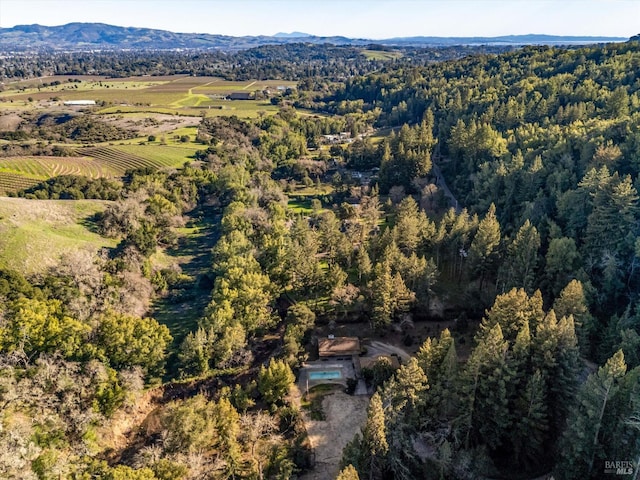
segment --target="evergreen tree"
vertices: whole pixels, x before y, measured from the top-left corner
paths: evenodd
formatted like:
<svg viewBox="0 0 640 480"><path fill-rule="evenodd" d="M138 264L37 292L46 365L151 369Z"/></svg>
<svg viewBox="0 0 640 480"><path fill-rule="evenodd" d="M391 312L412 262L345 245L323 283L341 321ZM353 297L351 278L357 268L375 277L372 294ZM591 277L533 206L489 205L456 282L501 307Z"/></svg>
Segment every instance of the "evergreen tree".
<svg viewBox="0 0 640 480"><path fill-rule="evenodd" d="M486 312L477 335L482 336L497 324L500 324L505 339L513 343L524 325L527 324L529 328L534 330L544 317L543 302L540 291L536 291L533 295L529 296L523 289L514 289L504 294L497 296L491 309Z"/></svg>
<svg viewBox="0 0 640 480"><path fill-rule="evenodd" d="M180 369L182 374L191 375L197 375L206 374L210 367L209 363L211 359L211 348L206 331L200 327L194 332L190 332L186 337L181 346L178 354L178 358L180 362Z"/></svg>
<svg viewBox="0 0 640 480"><path fill-rule="evenodd" d="M367 421L363 432L362 445L365 459L362 463L363 471L363 476L367 477L371 480L383 478L383 473L387 464L387 456L389 449L386 430L385 419L385 413L380 395L376 393L372 397L367 412Z"/></svg>
<svg viewBox="0 0 640 480"><path fill-rule="evenodd" d="M581 267L581 259L577 249L575 240L572 238L563 237L551 239L545 259L545 265L544 278L546 286L546 290L555 297L567 284L579 274Z"/></svg>
<svg viewBox="0 0 640 480"><path fill-rule="evenodd" d="M401 260L400 274L406 283L407 288L414 292L416 297L416 308L422 310L428 310L431 297L438 278L439 272L433 260L422 257L418 257L414 252L408 258L406 257Z"/></svg>
<svg viewBox="0 0 640 480"><path fill-rule="evenodd" d="M564 317L558 322L554 311L550 310L537 327L535 336L532 343L532 368L539 371L545 384L548 401L549 427L549 437L552 439L557 437L563 429L566 419L575 398L578 376L580 369L579 354L576 335L572 317Z"/></svg>
<svg viewBox="0 0 640 480"><path fill-rule="evenodd" d="M251 334L260 329L266 328L272 325L275 319L271 308L272 295L275 289L268 276L262 273L257 260L251 256L246 257L235 257L229 261L231 265L222 276L216 278L213 290L212 300L207 308L206 315L200 325L207 328L211 325L226 326L236 322L240 323L247 333Z"/></svg>
<svg viewBox="0 0 640 480"><path fill-rule="evenodd" d="M461 394L465 403L461 407L461 416L458 420L461 426L464 441L466 446L484 444L493 450L501 446L503 438L509 425L509 417L507 391L507 385L510 380L507 369L506 356L508 349L508 342L504 340L500 324L495 324L479 342L472 352L465 369L463 376L463 390Z"/></svg>
<svg viewBox="0 0 640 480"><path fill-rule="evenodd" d="M439 339L427 338L416 355L416 360L429 380L429 391L425 398L427 410L429 414L428 419L437 418L443 419L448 417L452 412L456 402L455 388L458 374L457 356L454 339L447 328L441 332Z"/></svg>
<svg viewBox="0 0 640 480"><path fill-rule="evenodd" d="M258 389L266 401L271 404L275 404L281 401L288 392L291 385L295 379L295 377L291 369L284 361L276 360L272 358L269 363L268 367L261 366L258 376Z"/></svg>
<svg viewBox="0 0 640 480"><path fill-rule="evenodd" d="M528 380L523 390L519 392L514 406L513 415L514 421L509 433L510 444L514 451L514 460L517 465L524 465L525 469L538 468L537 463L544 459L548 435L548 420L546 390L546 386L540 372L536 371Z"/></svg>
<svg viewBox="0 0 640 480"><path fill-rule="evenodd" d="M585 236L585 252L599 258L605 251L619 258L627 258L632 253L637 231L636 220L638 209L638 194L629 175L620 179L617 172L609 176L607 168L602 167L603 177L599 178L591 193L593 200L593 210L588 219L587 230ZM584 179L582 184L587 183Z"/></svg>
<svg viewBox="0 0 640 480"><path fill-rule="evenodd" d="M411 358L407 364L402 366L396 373L396 375L386 384L381 396L384 405L387 410L387 417L390 422L398 422L399 420L415 428L422 415L422 409L424 405L425 397L425 393L429 388L427 377L415 358Z"/></svg>
<svg viewBox="0 0 640 480"><path fill-rule="evenodd" d="M561 292L554 302L553 308L557 316L562 317L572 315L574 320L581 352L586 353L590 352L590 338L594 331L594 320L588 309L583 287L582 283L578 280L572 280Z"/></svg>
<svg viewBox="0 0 640 480"><path fill-rule="evenodd" d="M417 203L411 196L407 196L399 203L394 232L394 238L399 248L405 255L409 255L416 250L422 239L421 237L427 222L427 218L423 211L419 210Z"/></svg>
<svg viewBox="0 0 640 480"><path fill-rule="evenodd" d="M577 479L600 478L603 472L594 469L596 459L601 448L601 440L612 426L604 422L607 412L608 404L617 393L620 383L626 372L626 366L622 351L618 351L604 366L599 368L598 372L590 375L578 394L575 407L572 411L567 423L567 429L563 436L558 467L558 477L562 479Z"/></svg>
<svg viewBox="0 0 640 480"><path fill-rule="evenodd" d="M358 248L356 256L356 267L358 275L358 279L362 281L366 281L371 273L372 271L372 264L369 256L365 247L362 245Z"/></svg>
<svg viewBox="0 0 640 480"><path fill-rule="evenodd" d="M376 265L374 272L374 278L370 283L369 291L372 308L372 318L374 327L379 328L389 325L392 320L397 314L408 311L409 307L415 300L415 294L408 289L399 273L392 275L391 267L389 261L386 260Z"/></svg>
<svg viewBox="0 0 640 480"><path fill-rule="evenodd" d="M552 431L555 438L560 433L570 412L578 387L578 379L582 367L579 356L579 351L573 318L572 316L561 318L557 325L557 341L554 355L555 363L552 367L547 382L547 389L549 400L549 409Z"/></svg>
<svg viewBox="0 0 640 480"><path fill-rule="evenodd" d="M523 288L526 292L531 293L533 287L538 259L538 251L540 247L540 237L536 228L527 219L507 249L507 255L502 267L504 280L503 289L506 291L512 288Z"/></svg>
<svg viewBox="0 0 640 480"><path fill-rule="evenodd" d="M476 275L480 275L480 289L482 289L486 276L493 273L496 266L501 236L500 225L496 217L496 208L492 203L486 215L481 221L478 226L478 230L471 243L469 251L469 260L471 271Z"/></svg>
<svg viewBox="0 0 640 480"><path fill-rule="evenodd" d="M289 274L291 285L295 290L307 295L311 293L317 294L322 283L323 273L318 256L320 249L319 235L316 231L310 228L306 218L298 217L294 223L291 229L289 241L287 245L287 253L286 270Z"/></svg>
<svg viewBox="0 0 640 480"><path fill-rule="evenodd" d="M602 462L611 458L622 458L636 461L634 470L636 474L638 465L637 461L640 454L640 366L626 372L619 382L617 391L608 403L604 419L599 442L600 446L594 464L594 469L596 473L603 468Z"/></svg>
<svg viewBox="0 0 640 480"><path fill-rule="evenodd" d="M409 362L401 367L393 378L386 383L381 393L382 402L385 409L385 417L389 447L387 458L388 468L395 478L408 480L415 477L420 468L421 463L419 457L415 454L412 439L424 420L423 414L426 394L429 387L426 376L414 357Z"/></svg>
<svg viewBox="0 0 640 480"><path fill-rule="evenodd" d="M360 480L357 470L355 469L353 465L350 464L341 470L336 480Z"/></svg>
<svg viewBox="0 0 640 480"><path fill-rule="evenodd" d="M512 378L511 382L507 385L508 396L511 403L524 389L531 374L531 336L528 322L525 322L518 333L514 343L507 356L507 369ZM513 414L515 409L510 404L510 409ZM515 413L516 418L519 415Z"/></svg>
<svg viewBox="0 0 640 480"><path fill-rule="evenodd" d="M241 451L238 439L240 432L239 414L231 404L229 400L225 398L221 398L217 403L215 407L215 411L217 435L217 447L220 452L225 464L224 470L227 476L232 478L237 474L240 467L241 455Z"/></svg>

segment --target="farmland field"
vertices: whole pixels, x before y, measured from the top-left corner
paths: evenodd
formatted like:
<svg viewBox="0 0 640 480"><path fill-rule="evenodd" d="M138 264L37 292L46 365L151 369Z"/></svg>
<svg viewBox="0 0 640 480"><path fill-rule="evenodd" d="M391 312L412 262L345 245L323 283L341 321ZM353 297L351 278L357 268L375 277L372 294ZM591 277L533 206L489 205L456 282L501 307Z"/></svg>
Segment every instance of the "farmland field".
<svg viewBox="0 0 640 480"><path fill-rule="evenodd" d="M113 149L121 152L135 156L160 167L177 167L182 166L185 162L189 161L197 149L201 149L202 145L194 148L190 147L167 145L122 145L120 146L114 146Z"/></svg>
<svg viewBox="0 0 640 480"><path fill-rule="evenodd" d="M37 179L44 179L61 175L82 175L94 178L116 176L118 172L106 165L84 156L72 157L24 156L14 157L0 158L0 172L14 173Z"/></svg>
<svg viewBox="0 0 640 480"><path fill-rule="evenodd" d="M402 57L402 53L397 51L375 50L362 50L362 54L369 60L394 60Z"/></svg>
<svg viewBox="0 0 640 480"><path fill-rule="evenodd" d="M62 175L82 175L92 178L118 176L125 172L114 168L107 163L83 156L70 157L26 156L0 158L0 195L5 195L34 185L49 178Z"/></svg>
<svg viewBox="0 0 640 480"><path fill-rule="evenodd" d="M209 100L204 104L189 106L173 107L169 106L165 107L153 107L129 105L123 106L113 106L102 109L97 113L104 114L124 113L122 114L143 113L166 114L186 116L205 116L209 117L216 116L237 116L241 118L254 118L258 117L260 111L269 114L274 114L278 112L279 108L264 100Z"/></svg>
<svg viewBox="0 0 640 480"><path fill-rule="evenodd" d="M95 252L102 247L115 247L116 241L102 237L92 231L91 217L106 208L109 202L90 200L71 201L67 200L30 200L19 198L0 198L0 268L13 268L24 274L29 274L41 272L55 265L62 254L74 250L87 249Z"/></svg>
<svg viewBox="0 0 640 480"><path fill-rule="evenodd" d="M165 156L162 158L156 158L150 153L144 156L138 155L145 146L140 146L136 148L132 145L127 146L99 147L82 149L83 154L91 157L100 164L112 169L116 175L121 176L129 169L149 167L154 168L160 168L180 165L184 162L176 162L176 154ZM172 148L162 146L161 149Z"/></svg>
<svg viewBox="0 0 640 480"><path fill-rule="evenodd" d="M267 100L226 100L222 98L233 92L242 91L250 92L295 87L295 82L274 80L258 81L254 80L242 81L228 81L214 77L197 77L185 76L114 79L85 76L78 77L68 76L42 78L38 80L49 82L57 80L63 83L53 86L39 86L35 81L8 84L6 89L0 96L0 106L3 110L31 108L39 108L39 102L45 102L47 107L71 100L94 100L104 106L98 113L112 113L149 112L188 115L235 115L247 117L256 117L258 111L276 112L277 108ZM70 78L80 82L67 83Z"/></svg>
<svg viewBox="0 0 640 480"><path fill-rule="evenodd" d="M11 173L0 171L0 195L6 194L10 192L14 192L19 190L28 188L37 184L40 180L35 179L23 176L19 174Z"/></svg>
<svg viewBox="0 0 640 480"><path fill-rule="evenodd" d="M197 126L203 116L237 116L243 118L255 118L263 114L274 114L280 109L267 98L247 100L229 100L224 97L233 92L271 92L275 94L283 89L295 87L295 82L276 80L227 81L217 77L197 77L182 75L162 77L145 77L114 79L95 76L65 76L34 78L27 81L8 83L0 96L0 111L3 115L4 129L13 132L26 116L23 111L64 112L81 112L98 117L101 121L132 132L134 137L117 145L105 142L86 147L79 144L65 143L66 148L75 148L74 157L21 156L0 158L0 195L5 195L33 185L38 182L60 175L81 175L93 178L122 176L128 169L148 167L159 168L172 168L181 166L192 158L194 153L203 146L193 142L197 134ZM90 108L65 106L64 102L70 100L94 100L99 105ZM158 142L147 140L151 136L157 137ZM185 135L189 137L187 142L180 141ZM61 82L55 86L50 82Z"/></svg>
<svg viewBox="0 0 640 480"><path fill-rule="evenodd" d="M122 176L129 169L149 167L154 168L179 167L189 160L197 148L192 147L165 145L120 145L111 147L86 147L77 149L78 156L68 157L26 156L0 158L0 195L5 195L34 185L39 182L59 175L80 175L92 178L105 177L109 178Z"/></svg>

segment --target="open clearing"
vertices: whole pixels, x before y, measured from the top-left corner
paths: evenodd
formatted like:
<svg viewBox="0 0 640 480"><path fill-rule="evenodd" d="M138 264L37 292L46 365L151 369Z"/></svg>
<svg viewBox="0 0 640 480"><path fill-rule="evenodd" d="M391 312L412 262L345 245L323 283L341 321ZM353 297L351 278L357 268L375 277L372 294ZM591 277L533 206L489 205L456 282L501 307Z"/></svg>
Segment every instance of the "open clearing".
<svg viewBox="0 0 640 480"><path fill-rule="evenodd" d="M344 393L339 389L325 395L322 401L322 409L326 420L312 420L309 414L303 410L304 423L313 449L315 453L315 466L313 470L301 476L301 480L325 480L335 478L339 471L339 465L344 447L365 424L369 400L369 396L354 396Z"/></svg>
<svg viewBox="0 0 640 480"><path fill-rule="evenodd" d="M207 274L211 264L211 251L218 238L218 231L217 227L220 221L220 216L209 211L201 210L198 215L209 216L206 220L198 219L189 226L176 229L179 236L178 244L173 248L168 248L162 253L156 253L152 260L156 265L167 264L178 264L183 274L190 278L189 284L178 298L158 298L153 304L153 317L168 327L174 339L174 347L179 346L186 335L197 328L197 320L202 317L210 299L211 285L203 284L198 281Z"/></svg>
<svg viewBox="0 0 640 480"><path fill-rule="evenodd" d="M366 356L372 357L376 357L382 355L397 355L403 362L407 362L411 357L405 350L401 348L382 341L373 340L367 347L368 351Z"/></svg>
<svg viewBox="0 0 640 480"><path fill-rule="evenodd" d="M121 128L133 131L140 136L171 134L175 135L179 131L192 126L193 134L197 133L197 127L202 118L195 116L181 116L162 114L155 114L137 113L115 113L100 115L98 118L103 121Z"/></svg>
<svg viewBox="0 0 640 480"><path fill-rule="evenodd" d="M115 247L116 240L107 239L92 231L95 227L91 219L96 213L104 210L109 202L93 200L72 201L68 200L34 200L0 197L0 268L9 268L17 270L24 274L38 273L56 265L61 255L69 251L87 249L95 252L104 247Z"/></svg>
<svg viewBox="0 0 640 480"><path fill-rule="evenodd" d="M397 51L377 50L365 49L360 52L369 60L383 60L381 61L389 60L393 60L401 58L403 56L401 52Z"/></svg>

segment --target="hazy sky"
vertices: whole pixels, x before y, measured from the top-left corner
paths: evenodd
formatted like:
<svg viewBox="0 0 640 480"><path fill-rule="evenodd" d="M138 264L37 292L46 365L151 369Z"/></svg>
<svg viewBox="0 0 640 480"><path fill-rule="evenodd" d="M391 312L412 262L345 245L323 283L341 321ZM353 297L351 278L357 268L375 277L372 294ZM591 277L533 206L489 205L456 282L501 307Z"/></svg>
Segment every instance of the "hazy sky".
<svg viewBox="0 0 640 480"><path fill-rule="evenodd" d="M375 39L399 36L489 36L534 33L573 35L598 35L627 37L640 33L640 0L337 0L0 0L0 27L9 27L19 24L59 25L71 22L99 22L123 26L149 27L174 31L236 35L254 35L296 31L325 36L340 35Z"/></svg>

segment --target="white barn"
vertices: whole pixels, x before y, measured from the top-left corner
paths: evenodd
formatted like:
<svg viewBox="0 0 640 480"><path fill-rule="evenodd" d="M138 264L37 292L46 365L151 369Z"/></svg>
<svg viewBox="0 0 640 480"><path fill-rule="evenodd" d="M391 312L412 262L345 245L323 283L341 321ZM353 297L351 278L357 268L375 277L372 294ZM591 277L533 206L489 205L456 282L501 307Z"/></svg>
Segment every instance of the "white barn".
<svg viewBox="0 0 640 480"><path fill-rule="evenodd" d="M96 105L96 101L92 100L73 100L71 101L67 101L63 102L65 106L94 106Z"/></svg>

